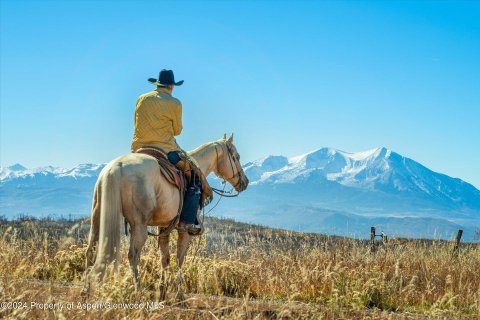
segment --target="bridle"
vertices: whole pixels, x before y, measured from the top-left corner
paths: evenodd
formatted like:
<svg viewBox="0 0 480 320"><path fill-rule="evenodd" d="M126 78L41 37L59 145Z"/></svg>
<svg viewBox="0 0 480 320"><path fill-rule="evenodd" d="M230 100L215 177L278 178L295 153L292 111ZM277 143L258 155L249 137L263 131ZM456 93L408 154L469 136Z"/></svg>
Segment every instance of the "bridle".
<svg viewBox="0 0 480 320"><path fill-rule="evenodd" d="M215 143L215 148L217 160L217 165L219 160L219 156L217 146L218 144L222 149L225 153L225 148L233 174L231 177L227 178L221 177L224 181L228 181L234 178L237 178L237 184L233 185L233 189L237 190L237 187L241 189L244 187L244 183L241 177L243 173L243 169L239 161L239 158L234 155L232 150L228 143L225 143L225 146L219 143ZM239 195L239 191L235 194L231 195L226 195L233 192L231 191L227 192L223 190L212 188L214 192L221 196L228 197L235 197Z"/></svg>

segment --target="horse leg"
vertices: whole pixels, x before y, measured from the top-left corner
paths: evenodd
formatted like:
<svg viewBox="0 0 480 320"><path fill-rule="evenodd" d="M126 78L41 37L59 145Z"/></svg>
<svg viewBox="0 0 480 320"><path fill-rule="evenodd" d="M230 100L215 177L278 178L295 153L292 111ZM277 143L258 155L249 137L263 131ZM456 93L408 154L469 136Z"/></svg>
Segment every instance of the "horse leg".
<svg viewBox="0 0 480 320"><path fill-rule="evenodd" d="M140 258L140 254L143 247L146 241L147 237L147 229L146 225L142 224L137 224L135 225L131 225L131 231L130 246L128 256L134 280L135 285L135 289L138 291L140 288L140 280L138 270L138 266Z"/></svg>
<svg viewBox="0 0 480 320"><path fill-rule="evenodd" d="M181 301L185 300L184 295L182 288L183 281L182 274L182 266L185 259L188 248L190 241L191 236L186 232L178 232L177 251L177 274L178 272L177 279L177 295L176 297L177 301Z"/></svg>
<svg viewBox="0 0 480 320"><path fill-rule="evenodd" d="M170 236L168 233L167 235L159 237L158 243L161 251L162 267L160 283L160 294L159 299L160 301L164 301L166 297L167 285L167 281L166 277L167 269L169 265L170 261L169 242Z"/></svg>

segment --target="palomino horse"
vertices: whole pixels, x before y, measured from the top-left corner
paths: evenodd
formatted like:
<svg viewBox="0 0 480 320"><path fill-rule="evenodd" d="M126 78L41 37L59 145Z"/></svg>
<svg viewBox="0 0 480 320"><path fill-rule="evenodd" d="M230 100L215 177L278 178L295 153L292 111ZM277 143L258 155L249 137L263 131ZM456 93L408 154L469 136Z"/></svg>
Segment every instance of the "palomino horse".
<svg viewBox="0 0 480 320"><path fill-rule="evenodd" d="M115 262L115 270L118 270L121 232L121 224L124 217L130 226L131 235L128 257L132 271L136 290L140 289L140 282L138 268L141 251L147 239L147 226L167 226L176 217L179 207L180 195L178 189L167 181L161 173L156 159L144 154L132 153L120 157L107 164L100 174L95 186L91 222L91 226L86 257L86 281L83 293L88 293L92 275L102 279L106 268L110 263ZM247 188L249 181L243 171L239 161L240 157L233 143L233 133L227 140L225 136L216 141L205 144L189 153L197 161L201 170L206 176L212 172L229 182L237 192L241 192ZM178 236L177 247L178 287L179 299L183 297L181 290L181 269L191 237L187 232L181 232ZM160 299L164 301L166 292L165 273L170 261L169 252L169 234L159 237L159 244L162 255L162 269L160 292Z"/></svg>

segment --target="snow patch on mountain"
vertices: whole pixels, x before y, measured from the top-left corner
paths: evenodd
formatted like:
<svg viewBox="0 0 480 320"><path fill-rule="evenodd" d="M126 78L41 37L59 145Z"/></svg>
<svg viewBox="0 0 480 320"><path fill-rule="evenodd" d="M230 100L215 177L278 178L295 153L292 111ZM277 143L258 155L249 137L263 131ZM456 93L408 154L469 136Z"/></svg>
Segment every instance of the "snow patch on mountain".
<svg viewBox="0 0 480 320"><path fill-rule="evenodd" d="M292 182L300 176L305 176L312 172L321 172L329 181L342 181L345 185L354 184L355 180L355 176L373 164L381 158L387 158L391 155L391 150L384 148L378 148L362 152L354 153L347 152L330 148L323 148L301 155L289 158L281 156L272 156L249 163L244 168L253 185L268 181L269 182L279 183ZM265 160L275 160L275 166L264 166ZM380 161L384 168L388 170L388 163L384 161Z"/></svg>

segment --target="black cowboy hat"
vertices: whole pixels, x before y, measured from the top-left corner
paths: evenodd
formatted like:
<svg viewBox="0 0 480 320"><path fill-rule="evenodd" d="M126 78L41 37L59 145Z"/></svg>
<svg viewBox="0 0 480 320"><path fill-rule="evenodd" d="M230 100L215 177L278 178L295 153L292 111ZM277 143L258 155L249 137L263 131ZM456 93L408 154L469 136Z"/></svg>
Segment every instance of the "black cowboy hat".
<svg viewBox="0 0 480 320"><path fill-rule="evenodd" d="M175 83L173 71L164 69L160 71L158 79L153 78L149 78L148 80L149 82L158 86L163 86L163 87L171 85L179 86L183 84L184 80L179 81Z"/></svg>

